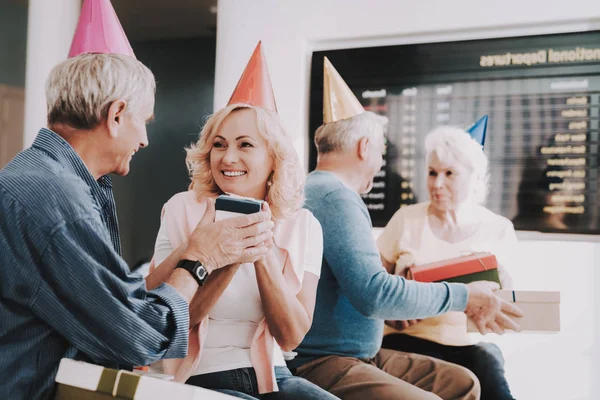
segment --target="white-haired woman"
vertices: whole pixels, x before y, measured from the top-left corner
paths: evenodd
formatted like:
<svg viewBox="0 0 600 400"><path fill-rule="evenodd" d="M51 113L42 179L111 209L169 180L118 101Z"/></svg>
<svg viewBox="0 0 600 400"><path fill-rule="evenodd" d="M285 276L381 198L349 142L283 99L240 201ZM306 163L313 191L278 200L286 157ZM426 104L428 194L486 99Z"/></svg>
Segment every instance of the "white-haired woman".
<svg viewBox="0 0 600 400"><path fill-rule="evenodd" d="M461 256L476 251L488 251L496 255L499 265L500 280L503 288L509 288L513 285L505 267L510 265L517 241L513 225L508 219L492 212L483 206L487 192L488 170L488 160L481 146L464 131L456 128L444 127L435 130L427 136L425 144L428 169L427 185L430 201L403 207L394 215L377 241L383 261L387 268L399 274L405 274L408 267ZM388 329L388 333L384 338L383 347L391 349L428 355L461 365L473 371L480 380L482 391L482 400L501 399L513 399L504 375L504 361L499 348L491 343L475 343L467 332L465 313L452 312L442 316L418 321L404 321L391 323L397 330Z"/></svg>
<svg viewBox="0 0 600 400"><path fill-rule="evenodd" d="M261 398L266 393L273 399L327 399L336 397L303 379L292 376L284 361L283 352L295 349L311 326L322 257L322 233L320 225L310 212L302 208L303 200L304 174L295 151L281 125L278 114L264 108L232 103L209 118L196 144L189 148L186 159L192 178L190 190L176 195L165 204L153 262L159 263L183 242L204 215L207 202L224 193L265 200L265 212L271 212L275 224L272 248L264 258L253 264L233 264L211 274L190 305L191 331L188 357L184 361L164 360L163 365L165 372L175 374L176 380L246 398Z"/></svg>

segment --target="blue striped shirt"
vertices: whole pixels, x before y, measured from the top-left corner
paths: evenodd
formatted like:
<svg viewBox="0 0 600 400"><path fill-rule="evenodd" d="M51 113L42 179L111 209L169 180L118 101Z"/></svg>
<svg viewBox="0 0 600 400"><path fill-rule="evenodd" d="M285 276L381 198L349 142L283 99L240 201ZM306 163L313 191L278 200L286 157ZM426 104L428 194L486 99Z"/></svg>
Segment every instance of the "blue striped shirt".
<svg viewBox="0 0 600 400"><path fill-rule="evenodd" d="M175 289L165 283L151 291L146 291L145 280L139 276L130 274L128 266L120 255L121 247L111 180L107 175L95 180L73 148L57 134L47 129L42 129L31 147L18 154L0 173L0 399L44 399L53 397L55 377L60 359L65 357L83 360L107 366L126 365L146 365L161 358L180 358L186 355L189 323L188 305Z"/></svg>

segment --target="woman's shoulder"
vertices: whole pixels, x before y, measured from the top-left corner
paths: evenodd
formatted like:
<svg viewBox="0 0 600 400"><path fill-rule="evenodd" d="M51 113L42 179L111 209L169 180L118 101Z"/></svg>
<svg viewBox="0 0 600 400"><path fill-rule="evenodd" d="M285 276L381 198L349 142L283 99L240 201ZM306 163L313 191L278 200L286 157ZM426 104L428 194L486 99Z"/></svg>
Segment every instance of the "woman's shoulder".
<svg viewBox="0 0 600 400"><path fill-rule="evenodd" d="M398 211L403 210L404 213L409 216L413 216L420 215L418 216L426 215L430 203L427 200L426 202L422 202L414 204L406 205L402 206Z"/></svg>
<svg viewBox="0 0 600 400"><path fill-rule="evenodd" d="M197 201L197 197L196 193L192 190L186 190L188 191L184 191L177 193L170 198L165 204L168 205L175 204L190 203L196 201Z"/></svg>
<svg viewBox="0 0 600 400"><path fill-rule="evenodd" d="M322 246L323 239L321 226L319 222L308 209L300 209L284 219L277 220L274 232L274 241L276 245L294 254L303 254L307 246L314 246L318 247Z"/></svg>
<svg viewBox="0 0 600 400"><path fill-rule="evenodd" d="M401 206L395 213L392 218L392 220L400 221L405 222L409 222L422 221L427 216L427 212L429 204L428 202L415 203L417 204L405 205Z"/></svg>
<svg viewBox="0 0 600 400"><path fill-rule="evenodd" d="M313 225L318 225L320 228L320 223L310 210L302 208L292 213L282 221L283 223L296 226L304 225L309 227Z"/></svg>
<svg viewBox="0 0 600 400"><path fill-rule="evenodd" d="M203 198L199 198L198 194L193 190L188 190L186 191L180 192L172 196L165 204L165 208L182 207L189 207L200 206L204 205Z"/></svg>
<svg viewBox="0 0 600 400"><path fill-rule="evenodd" d="M483 206L479 206L479 211L478 213L482 222L489 227L489 229L500 232L504 232L508 230L514 231L514 226L511 220L505 217L494 212Z"/></svg>
<svg viewBox="0 0 600 400"><path fill-rule="evenodd" d="M277 230L280 235L301 235L297 237L308 235L314 235L318 232L322 232L322 228L320 223L318 220L309 210L303 208L294 212L286 218L277 221L278 228Z"/></svg>

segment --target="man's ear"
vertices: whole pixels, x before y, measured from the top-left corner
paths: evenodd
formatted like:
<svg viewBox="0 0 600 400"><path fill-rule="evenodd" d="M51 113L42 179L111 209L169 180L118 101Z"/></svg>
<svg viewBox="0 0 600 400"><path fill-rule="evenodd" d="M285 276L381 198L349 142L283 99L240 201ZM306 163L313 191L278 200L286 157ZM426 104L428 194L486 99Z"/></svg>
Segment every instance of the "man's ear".
<svg viewBox="0 0 600 400"><path fill-rule="evenodd" d="M107 125L109 133L111 137L117 137L119 128L123 125L123 117L128 104L125 100L118 99L109 106L107 118Z"/></svg>
<svg viewBox="0 0 600 400"><path fill-rule="evenodd" d="M357 154L360 160L364 160L366 158L370 144L369 140L367 137L363 137L358 141L357 150Z"/></svg>

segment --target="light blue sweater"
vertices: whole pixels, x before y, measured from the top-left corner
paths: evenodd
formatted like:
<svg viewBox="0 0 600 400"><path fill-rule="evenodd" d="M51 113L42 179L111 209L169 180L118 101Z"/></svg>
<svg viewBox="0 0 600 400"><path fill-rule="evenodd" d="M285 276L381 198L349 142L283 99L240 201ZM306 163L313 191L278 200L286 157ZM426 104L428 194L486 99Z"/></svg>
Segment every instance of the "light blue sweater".
<svg viewBox="0 0 600 400"><path fill-rule="evenodd" d="M359 195L346 187L332 174L321 171L315 171L308 175L306 186L306 206L319 221L323 229L324 247L322 271L319 283L312 327L297 350L298 356L288 364L292 369L314 359L328 355L337 355L361 358L373 358L379 350L382 340L384 320L401 320L426 318L452 311L464 311L468 297L466 285L454 283L417 283L388 273L382 265L375 241L372 234L372 224L367 208Z"/></svg>

